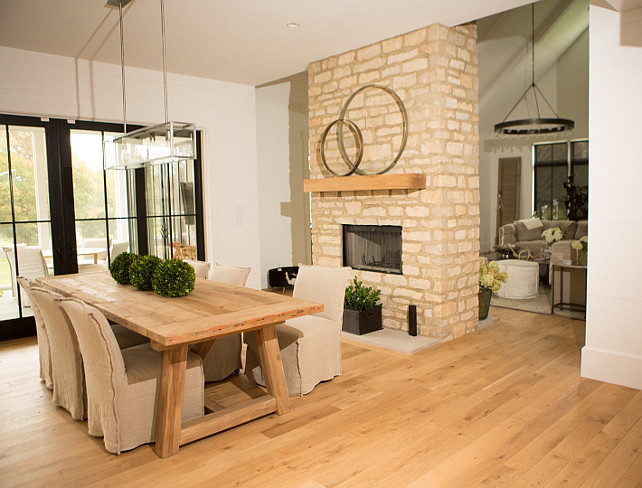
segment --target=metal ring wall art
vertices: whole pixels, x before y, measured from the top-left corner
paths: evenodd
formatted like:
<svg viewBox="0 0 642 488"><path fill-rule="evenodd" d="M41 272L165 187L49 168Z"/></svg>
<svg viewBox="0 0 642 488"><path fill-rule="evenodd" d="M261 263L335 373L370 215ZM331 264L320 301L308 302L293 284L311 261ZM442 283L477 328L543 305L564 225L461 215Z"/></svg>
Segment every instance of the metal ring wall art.
<svg viewBox="0 0 642 488"><path fill-rule="evenodd" d="M335 176L348 176L354 173L361 175L369 175L384 174L396 165L404 150L408 139L408 115L404 104L400 97L391 89L384 86L374 84L370 84L359 88L347 99L341 110L339 118L331 122L325 129L321 138L321 159L326 169ZM370 173L358 168L363 158L364 149L363 144L363 135L356 123L346 118L350 104L357 95L368 89L375 89L382 90L391 96L401 112L403 129L402 134L402 142L394 160L381 170ZM347 172L341 174L331 169L326 159L325 148L327 136L334 125L337 125L337 133L339 150L343 161L347 164L348 168ZM355 140L357 147L355 161L353 162L348 155L345 148L343 132L344 126L347 126Z"/></svg>

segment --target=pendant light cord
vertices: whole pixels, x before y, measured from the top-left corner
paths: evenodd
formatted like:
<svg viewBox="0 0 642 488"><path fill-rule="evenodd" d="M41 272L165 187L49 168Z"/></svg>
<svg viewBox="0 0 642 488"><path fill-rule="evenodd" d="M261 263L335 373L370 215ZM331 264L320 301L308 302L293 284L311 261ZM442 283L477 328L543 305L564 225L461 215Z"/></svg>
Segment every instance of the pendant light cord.
<svg viewBox="0 0 642 488"><path fill-rule="evenodd" d="M541 118L537 93L535 82L535 30L534 9L535 4L533 2L531 5L531 28L532 26L531 35L531 40L532 62L532 84L534 95L534 100L536 108L537 114L537 118Z"/></svg>
<svg viewBox="0 0 642 488"><path fill-rule="evenodd" d="M163 73L164 97L164 106L165 122L169 122L168 113L168 104L167 81L166 52L166 44L165 23L164 0L160 0L161 8L162 39L162 43Z"/></svg>
<svg viewBox="0 0 642 488"><path fill-rule="evenodd" d="M124 34L123 23L122 6L122 2L119 2L118 6L119 12L120 39L121 57L121 75L122 93L123 115L123 133L126 134L127 132L127 119L126 96L126 83L125 76L124 55Z"/></svg>

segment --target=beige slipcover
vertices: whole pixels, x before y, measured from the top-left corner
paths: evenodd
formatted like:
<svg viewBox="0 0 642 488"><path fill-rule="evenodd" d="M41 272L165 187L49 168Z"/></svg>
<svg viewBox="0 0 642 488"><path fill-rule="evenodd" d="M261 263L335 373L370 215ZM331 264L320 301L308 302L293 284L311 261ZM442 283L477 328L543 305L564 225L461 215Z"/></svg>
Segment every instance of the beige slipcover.
<svg viewBox="0 0 642 488"><path fill-rule="evenodd" d="M116 454L153 441L155 437L158 389L161 381L162 353L152 350L147 343L120 351L108 322L100 311L75 298L64 298L58 300L68 315L76 332L83 357L87 389L87 411L89 435L104 436L105 449ZM188 353L182 421L186 421L202 415L204 400L202 362L196 354Z"/></svg>
<svg viewBox="0 0 642 488"><path fill-rule="evenodd" d="M241 358L242 340L240 334L235 334L217 339L203 361L204 378L206 382L219 381L224 379L242 368ZM250 272L251 268L242 267L227 265L223 265L216 263L215 267L212 271L212 280L219 282L237 286L245 286Z"/></svg>
<svg viewBox="0 0 642 488"><path fill-rule="evenodd" d="M317 314L300 317L288 320L276 327L280 350L289 394L303 395L310 392L320 382L342 374L341 361L341 336L345 288L352 268L346 267L337 268L329 267L300 265L293 293L294 297L317 302L324 304L324 311ZM245 333L244 338L247 345L245 372L248 377L260 385L266 386L260 365L255 333Z"/></svg>
<svg viewBox="0 0 642 488"><path fill-rule="evenodd" d="M197 278L207 279L209 274L210 267L210 263L205 261L201 261L189 259L183 259L183 261L191 265L194 269L196 277Z"/></svg>
<svg viewBox="0 0 642 488"><path fill-rule="evenodd" d="M212 271L212 280L218 282L225 283L237 286L245 286L252 268L221 264L217 263Z"/></svg>
<svg viewBox="0 0 642 488"><path fill-rule="evenodd" d="M53 389L53 384L51 368L51 357L49 339L44 320L40 310L36 303L31 300L31 306L35 320L37 341L38 343L40 371L40 378L44 381L45 385L48 389ZM35 286L35 281L22 276L18 276L17 281L25 292L31 299L30 288Z"/></svg>
<svg viewBox="0 0 642 488"><path fill-rule="evenodd" d="M18 296L15 279L19 276L27 277L32 279L49 275L46 262L40 248L25 245L21 243L16 246L18 257L17 265L13 246L3 247L5 253L10 267L12 278L12 292L14 297ZM22 296L22 307L30 307L29 298Z"/></svg>
<svg viewBox="0 0 642 488"><path fill-rule="evenodd" d="M80 351L75 332L67 316L55 301L60 295L40 287L35 286L28 289L33 302L41 311L49 336L51 352L53 387L53 395L52 400L54 404L63 408L68 411L73 419L82 420L86 417L84 376Z"/></svg>
<svg viewBox="0 0 642 488"><path fill-rule="evenodd" d="M61 296L38 286L35 281L25 277L20 276L16 279L31 299L37 330L41 367L41 378L44 370L49 372L49 388L54 390L52 401L57 405L69 411L73 419L81 420L85 418L85 394L84 379L81 356L75 332L64 313L53 300ZM117 324L110 324L120 349L150 342L147 338ZM46 341L46 347L40 343L43 336Z"/></svg>

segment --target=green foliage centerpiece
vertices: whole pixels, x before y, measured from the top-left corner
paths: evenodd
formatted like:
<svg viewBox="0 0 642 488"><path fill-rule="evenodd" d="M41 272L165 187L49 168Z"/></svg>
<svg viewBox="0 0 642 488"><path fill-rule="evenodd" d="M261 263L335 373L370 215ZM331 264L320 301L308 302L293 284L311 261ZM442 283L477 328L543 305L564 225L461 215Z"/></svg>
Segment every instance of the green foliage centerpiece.
<svg viewBox="0 0 642 488"><path fill-rule="evenodd" d="M361 281L355 276L351 284L346 287L345 292L344 305L343 328L344 331L360 335L382 329L382 305L379 303L381 290L365 287Z"/></svg>
<svg viewBox="0 0 642 488"><path fill-rule="evenodd" d="M152 282L152 276L158 265L162 262L160 258L152 255L147 255L143 256L136 256L132 262L129 269L130 282L138 291L149 291L153 289Z"/></svg>
<svg viewBox="0 0 642 488"><path fill-rule="evenodd" d="M160 295L167 297L177 297L189 295L194 288L196 276L193 268L190 264L178 259L171 259L160 262L152 275L152 285L154 290Z"/></svg>
<svg viewBox="0 0 642 488"><path fill-rule="evenodd" d="M130 267L136 256L134 253L124 252L116 256L112 262L109 269L111 276L117 283L125 285L126 284L130 284Z"/></svg>
<svg viewBox="0 0 642 488"><path fill-rule="evenodd" d="M194 290L196 276L194 269L190 264L178 259L162 260L155 256L150 255L140 256L132 253L125 252L118 255L113 261L110 267L110 274L114 280L123 285L132 284L138 291L148 291L153 290L160 295L167 297L179 297L187 295Z"/></svg>

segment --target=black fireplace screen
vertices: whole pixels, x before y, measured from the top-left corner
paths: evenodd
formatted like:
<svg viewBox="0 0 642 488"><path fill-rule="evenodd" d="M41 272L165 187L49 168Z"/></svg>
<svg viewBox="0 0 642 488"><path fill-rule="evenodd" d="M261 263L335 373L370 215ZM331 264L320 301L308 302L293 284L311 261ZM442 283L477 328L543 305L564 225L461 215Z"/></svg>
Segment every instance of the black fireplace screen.
<svg viewBox="0 0 642 488"><path fill-rule="evenodd" d="M343 225L343 257L344 265L355 269L395 274L402 274L401 254L402 250L402 227L398 226Z"/></svg>

